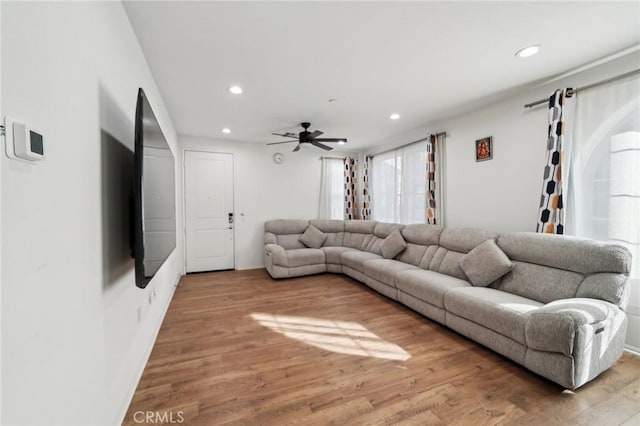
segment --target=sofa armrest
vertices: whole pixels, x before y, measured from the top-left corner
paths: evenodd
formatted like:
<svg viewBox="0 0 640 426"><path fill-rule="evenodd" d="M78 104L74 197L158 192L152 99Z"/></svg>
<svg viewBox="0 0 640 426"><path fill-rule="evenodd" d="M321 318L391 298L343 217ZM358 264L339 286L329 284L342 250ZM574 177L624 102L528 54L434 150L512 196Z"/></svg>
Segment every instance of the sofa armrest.
<svg viewBox="0 0 640 426"><path fill-rule="evenodd" d="M525 324L525 331L527 346L532 349L549 352L555 352L562 353L567 356L572 356L574 349L574 343L576 335L581 328L588 328L594 335L605 331L606 325L611 324L609 320L623 313L617 306L603 300L583 298L572 298L559 300L551 302L538 309L531 312Z"/></svg>
<svg viewBox="0 0 640 426"><path fill-rule="evenodd" d="M264 247L264 251L266 260L264 261L276 265L288 267L288 262L286 252L283 247L275 244L266 244Z"/></svg>

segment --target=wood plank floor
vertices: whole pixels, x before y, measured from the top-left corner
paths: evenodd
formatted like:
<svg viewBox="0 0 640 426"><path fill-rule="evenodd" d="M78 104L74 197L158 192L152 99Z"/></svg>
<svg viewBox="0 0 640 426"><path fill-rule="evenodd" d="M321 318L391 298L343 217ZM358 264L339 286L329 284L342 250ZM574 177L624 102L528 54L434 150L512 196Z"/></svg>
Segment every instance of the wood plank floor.
<svg viewBox="0 0 640 426"><path fill-rule="evenodd" d="M441 424L634 425L640 424L640 357L626 353L614 367L575 392L565 390L446 328L376 293L346 276L329 274L278 281L271 280L264 270L188 275L177 289L125 420L126 425L140 424L141 412L155 412L159 423L183 419L187 425L282 425L286 424L335 425Z"/></svg>

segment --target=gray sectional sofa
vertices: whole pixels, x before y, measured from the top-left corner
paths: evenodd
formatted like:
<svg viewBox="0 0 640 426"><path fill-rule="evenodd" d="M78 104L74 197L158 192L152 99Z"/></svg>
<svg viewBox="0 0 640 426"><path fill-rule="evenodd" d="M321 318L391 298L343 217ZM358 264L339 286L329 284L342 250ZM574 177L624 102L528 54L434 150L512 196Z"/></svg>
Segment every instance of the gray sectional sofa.
<svg viewBox="0 0 640 426"><path fill-rule="evenodd" d="M265 223L264 264L272 278L284 278L323 273L343 273L365 284L380 293L482 344L566 388L574 389L588 382L613 365L623 352L627 321L624 311L628 297L631 253L622 246L584 239L533 233L496 233L470 228L445 228L434 225L402 225L353 220L273 220Z"/></svg>

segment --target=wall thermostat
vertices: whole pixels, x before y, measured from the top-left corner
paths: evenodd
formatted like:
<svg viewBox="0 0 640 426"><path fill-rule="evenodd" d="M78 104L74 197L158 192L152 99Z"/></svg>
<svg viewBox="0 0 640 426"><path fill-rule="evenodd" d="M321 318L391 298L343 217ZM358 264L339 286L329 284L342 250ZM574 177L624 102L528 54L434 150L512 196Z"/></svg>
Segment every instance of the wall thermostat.
<svg viewBox="0 0 640 426"><path fill-rule="evenodd" d="M42 133L30 127L26 123L7 117L5 119L5 141L6 153L10 158L24 160L32 162L45 160L44 143L44 139Z"/></svg>

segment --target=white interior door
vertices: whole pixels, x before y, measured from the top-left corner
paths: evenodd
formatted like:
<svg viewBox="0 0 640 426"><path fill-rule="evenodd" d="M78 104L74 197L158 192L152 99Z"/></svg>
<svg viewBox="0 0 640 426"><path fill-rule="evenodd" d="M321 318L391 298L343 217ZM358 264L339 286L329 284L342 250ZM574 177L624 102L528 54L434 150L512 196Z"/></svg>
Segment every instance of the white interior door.
<svg viewBox="0 0 640 426"><path fill-rule="evenodd" d="M189 151L185 151L185 194L186 256L186 272L192 272L234 269L234 218L233 199L233 154L226 154Z"/></svg>

